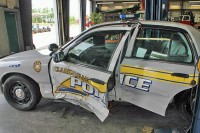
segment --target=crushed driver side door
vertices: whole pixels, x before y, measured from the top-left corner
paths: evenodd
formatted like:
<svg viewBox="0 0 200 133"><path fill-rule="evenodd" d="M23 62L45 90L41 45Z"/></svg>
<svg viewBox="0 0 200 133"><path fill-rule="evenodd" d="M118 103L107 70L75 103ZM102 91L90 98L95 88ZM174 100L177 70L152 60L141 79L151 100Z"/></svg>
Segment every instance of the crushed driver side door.
<svg viewBox="0 0 200 133"><path fill-rule="evenodd" d="M66 57L64 61L57 63L53 61L51 63L51 76L53 84L53 92L56 99L63 99L76 105L78 105L90 111L95 113L98 118L103 122L110 112L107 108L108 104L108 96L107 85L108 81L112 74L114 68L112 64L116 64L120 51L129 33L127 30L123 29L124 30L119 30L116 28L108 28L104 29L100 28L102 29L97 29L92 31L81 37L73 43L69 45L64 52L66 53Z"/></svg>

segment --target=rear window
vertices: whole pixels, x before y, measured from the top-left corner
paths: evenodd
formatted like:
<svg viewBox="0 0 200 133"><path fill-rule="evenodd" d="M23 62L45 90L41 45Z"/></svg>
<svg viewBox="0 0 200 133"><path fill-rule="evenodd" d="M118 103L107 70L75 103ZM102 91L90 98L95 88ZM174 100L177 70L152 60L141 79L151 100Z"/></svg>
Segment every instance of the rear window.
<svg viewBox="0 0 200 133"><path fill-rule="evenodd" d="M146 59L157 60L168 61L177 62L188 63L192 63L192 53L187 40L184 34L180 32L167 30L159 29L148 28L144 28L142 29L141 29L136 39L132 56L136 58L141 58Z"/></svg>

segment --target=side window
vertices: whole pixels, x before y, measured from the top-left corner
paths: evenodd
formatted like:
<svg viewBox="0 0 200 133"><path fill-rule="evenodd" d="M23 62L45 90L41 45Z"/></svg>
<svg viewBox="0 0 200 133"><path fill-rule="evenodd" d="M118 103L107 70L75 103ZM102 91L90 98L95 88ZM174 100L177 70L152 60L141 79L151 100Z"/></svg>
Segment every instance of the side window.
<svg viewBox="0 0 200 133"><path fill-rule="evenodd" d="M142 29L141 29L136 39L133 52L133 57L138 58L148 59L157 60L170 61L174 62L191 63L192 61L192 53L187 40L184 34L180 32L167 30L160 29L144 28Z"/></svg>
<svg viewBox="0 0 200 133"><path fill-rule="evenodd" d="M116 48L117 47L126 31L102 31L98 32L92 33L86 37L79 43L74 47L69 50L67 57L67 61L69 61L73 63L81 63L101 68L107 68L111 59L112 56Z"/></svg>

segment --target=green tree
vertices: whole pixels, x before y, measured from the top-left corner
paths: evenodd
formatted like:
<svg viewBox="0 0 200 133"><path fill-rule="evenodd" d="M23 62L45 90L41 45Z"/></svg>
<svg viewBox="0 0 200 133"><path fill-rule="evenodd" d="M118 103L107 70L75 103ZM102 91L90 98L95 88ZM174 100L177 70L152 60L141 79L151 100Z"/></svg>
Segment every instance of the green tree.
<svg viewBox="0 0 200 133"><path fill-rule="evenodd" d="M35 18L32 19L32 22L35 23L36 23L37 20L37 23L43 23L41 22L48 23L54 23L54 12L53 8L34 8L33 10L32 8L32 13L42 13L46 14L46 15Z"/></svg>
<svg viewBox="0 0 200 133"><path fill-rule="evenodd" d="M70 16L70 24L75 24L76 22L75 17L74 16Z"/></svg>
<svg viewBox="0 0 200 133"><path fill-rule="evenodd" d="M54 23L54 11L52 7L49 11L48 17L50 21L50 23Z"/></svg>
<svg viewBox="0 0 200 133"><path fill-rule="evenodd" d="M92 21L96 24L102 23L102 15L103 14L99 13L92 12L90 16L91 21Z"/></svg>

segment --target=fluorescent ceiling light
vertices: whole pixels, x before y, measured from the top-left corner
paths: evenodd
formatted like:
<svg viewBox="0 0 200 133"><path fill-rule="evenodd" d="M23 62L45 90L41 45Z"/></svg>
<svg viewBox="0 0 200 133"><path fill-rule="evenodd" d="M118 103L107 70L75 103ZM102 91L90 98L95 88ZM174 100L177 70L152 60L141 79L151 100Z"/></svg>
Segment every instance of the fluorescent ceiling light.
<svg viewBox="0 0 200 133"><path fill-rule="evenodd" d="M191 2L200 2L200 1L188 1Z"/></svg>
<svg viewBox="0 0 200 133"><path fill-rule="evenodd" d="M190 5L193 6L200 6L200 5Z"/></svg>
<svg viewBox="0 0 200 133"><path fill-rule="evenodd" d="M109 9L107 6L104 6L100 8L102 9L100 10L105 11Z"/></svg>
<svg viewBox="0 0 200 133"><path fill-rule="evenodd" d="M139 2L121 2L124 4L128 4L135 3L133 4L137 3L141 3Z"/></svg>
<svg viewBox="0 0 200 133"><path fill-rule="evenodd" d="M200 1L189 1L191 6L199 6L200 5Z"/></svg>
<svg viewBox="0 0 200 133"><path fill-rule="evenodd" d="M123 7L121 6L115 6L115 9L123 9Z"/></svg>
<svg viewBox="0 0 200 133"><path fill-rule="evenodd" d="M180 6L178 5L174 5L170 6L170 9L180 9Z"/></svg>
<svg viewBox="0 0 200 133"><path fill-rule="evenodd" d="M96 3L99 4L113 4L115 2L99 2L101 3Z"/></svg>

